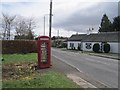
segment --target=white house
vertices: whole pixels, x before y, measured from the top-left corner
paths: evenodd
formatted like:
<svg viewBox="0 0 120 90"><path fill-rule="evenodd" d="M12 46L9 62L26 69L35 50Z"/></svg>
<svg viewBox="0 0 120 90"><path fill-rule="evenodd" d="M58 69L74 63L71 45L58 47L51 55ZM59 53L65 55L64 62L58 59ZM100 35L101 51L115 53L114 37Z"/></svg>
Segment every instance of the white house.
<svg viewBox="0 0 120 90"><path fill-rule="evenodd" d="M67 48L70 49L78 49L78 46L82 47L82 39L85 38L86 34L76 34L74 35L73 35L69 38L67 42L68 43L67 46L68 44Z"/></svg>
<svg viewBox="0 0 120 90"><path fill-rule="evenodd" d="M81 50L86 51L93 51L93 46L95 43L99 43L99 44L101 48L101 52L103 48L103 44L106 43L110 44L110 53L120 53L120 47L119 49L120 42L118 38L119 35L118 35L120 32L105 32L101 33L96 33L88 35L85 34L73 35L68 39L68 49L73 49L73 48L77 49L80 44Z"/></svg>

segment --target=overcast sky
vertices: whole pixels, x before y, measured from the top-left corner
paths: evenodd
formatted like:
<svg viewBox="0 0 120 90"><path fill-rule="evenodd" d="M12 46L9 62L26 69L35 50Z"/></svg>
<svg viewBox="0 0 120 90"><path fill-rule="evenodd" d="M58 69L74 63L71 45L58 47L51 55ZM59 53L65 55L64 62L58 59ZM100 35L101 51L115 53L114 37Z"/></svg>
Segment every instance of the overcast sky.
<svg viewBox="0 0 120 90"><path fill-rule="evenodd" d="M52 36L57 36L57 32L59 29L59 35L62 36L66 36L68 37L76 33L87 33L87 30L90 28L94 28L94 31L92 32L97 32L101 21L102 16L106 13L110 20L112 21L114 17L118 16L118 1L120 0L53 0L53 17L52 32ZM47 36L49 32L48 28L49 24L49 15L48 17L49 11L49 6L50 0L2 0L0 3L0 8L1 6L0 12L3 12L8 13L12 15L20 15L26 17L34 17L36 18L38 27L35 29L34 30L35 34L38 35L43 35L43 18L45 14L46 20L46 34Z"/></svg>

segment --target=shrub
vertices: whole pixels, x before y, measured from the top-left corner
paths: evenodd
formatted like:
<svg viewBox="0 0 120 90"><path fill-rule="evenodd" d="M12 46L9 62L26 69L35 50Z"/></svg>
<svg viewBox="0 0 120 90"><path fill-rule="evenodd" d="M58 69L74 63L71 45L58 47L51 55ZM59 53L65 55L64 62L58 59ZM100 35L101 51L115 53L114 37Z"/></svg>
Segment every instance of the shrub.
<svg viewBox="0 0 120 90"><path fill-rule="evenodd" d="M79 45L77 49L80 50L80 46Z"/></svg>
<svg viewBox="0 0 120 90"><path fill-rule="evenodd" d="M74 50L76 50L75 46L73 49Z"/></svg>
<svg viewBox="0 0 120 90"><path fill-rule="evenodd" d="M82 51L81 46L79 46L77 47L78 51Z"/></svg>
<svg viewBox="0 0 120 90"><path fill-rule="evenodd" d="M71 47L71 50L75 50L75 47Z"/></svg>
<svg viewBox="0 0 120 90"><path fill-rule="evenodd" d="M110 45L106 43L105 45L104 43L104 48L103 48L105 53L109 53L110 51Z"/></svg>
<svg viewBox="0 0 120 90"><path fill-rule="evenodd" d="M52 47L56 47L55 43L53 41L51 44Z"/></svg>
<svg viewBox="0 0 120 90"><path fill-rule="evenodd" d="M23 54L28 53L37 52L37 44L35 40L3 40L2 43L2 53L5 54L19 53L25 53Z"/></svg>
<svg viewBox="0 0 120 90"><path fill-rule="evenodd" d="M67 43L62 43L62 47L64 48L67 48Z"/></svg>
<svg viewBox="0 0 120 90"><path fill-rule="evenodd" d="M97 43L93 45L93 51L97 53L99 53L100 47L101 46Z"/></svg>

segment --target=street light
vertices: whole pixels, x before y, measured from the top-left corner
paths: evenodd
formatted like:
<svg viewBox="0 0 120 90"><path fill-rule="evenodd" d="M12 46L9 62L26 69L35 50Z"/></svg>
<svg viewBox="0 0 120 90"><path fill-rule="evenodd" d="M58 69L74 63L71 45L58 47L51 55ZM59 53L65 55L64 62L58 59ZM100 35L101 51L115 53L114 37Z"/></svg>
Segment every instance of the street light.
<svg viewBox="0 0 120 90"><path fill-rule="evenodd" d="M45 16L50 14L45 14L44 17L44 36L45 34Z"/></svg>
<svg viewBox="0 0 120 90"><path fill-rule="evenodd" d="M46 30L45 25L46 25L45 20L46 20L46 16L50 14L45 14L44 17L44 36L45 34L45 28ZM53 17L53 14L52 15Z"/></svg>

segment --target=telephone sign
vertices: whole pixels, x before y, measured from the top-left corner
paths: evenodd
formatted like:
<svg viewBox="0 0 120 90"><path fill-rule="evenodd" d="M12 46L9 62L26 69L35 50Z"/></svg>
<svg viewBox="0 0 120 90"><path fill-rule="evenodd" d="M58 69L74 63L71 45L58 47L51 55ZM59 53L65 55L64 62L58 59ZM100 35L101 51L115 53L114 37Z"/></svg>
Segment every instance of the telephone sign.
<svg viewBox="0 0 120 90"><path fill-rule="evenodd" d="M47 36L42 36L38 37L38 42L37 40L38 48L38 67L41 68L45 68L50 67L50 54L51 56L50 51L50 38Z"/></svg>

